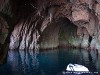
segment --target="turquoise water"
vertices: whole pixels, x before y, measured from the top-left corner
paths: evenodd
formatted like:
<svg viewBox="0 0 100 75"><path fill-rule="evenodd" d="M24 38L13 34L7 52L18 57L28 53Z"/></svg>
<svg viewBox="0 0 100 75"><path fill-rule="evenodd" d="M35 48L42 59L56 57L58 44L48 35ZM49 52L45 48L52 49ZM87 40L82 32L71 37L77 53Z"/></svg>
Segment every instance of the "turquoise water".
<svg viewBox="0 0 100 75"><path fill-rule="evenodd" d="M78 64L80 64L86 66L90 71L93 75L100 75L99 73L100 71L100 54L99 56L98 51L94 50L88 51L88 50L72 49L57 49L53 50L47 50L40 52L38 53L40 54L33 54L35 53L31 50L21 51L23 50L15 51L10 50L8 53L7 63L3 65L0 65L0 75L57 75L61 74L63 75L62 72L63 71L64 71L69 63Z"/></svg>

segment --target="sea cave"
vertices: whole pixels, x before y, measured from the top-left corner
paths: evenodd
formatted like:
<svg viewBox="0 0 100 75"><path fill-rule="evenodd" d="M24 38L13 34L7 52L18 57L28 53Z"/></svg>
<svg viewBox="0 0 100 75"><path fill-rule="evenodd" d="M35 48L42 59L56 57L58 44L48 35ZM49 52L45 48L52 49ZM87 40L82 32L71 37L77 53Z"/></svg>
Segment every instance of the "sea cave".
<svg viewBox="0 0 100 75"><path fill-rule="evenodd" d="M98 0L0 0L0 75L100 75L100 24L100 1ZM75 70L75 69L71 67L75 66L75 64L79 64L84 66L89 70L88 74L84 73L84 69L81 73L75 73L71 71ZM67 70L68 66L68 64L74 64L74 65L70 67L72 68L70 72ZM80 69L82 69L82 66L81 67Z"/></svg>

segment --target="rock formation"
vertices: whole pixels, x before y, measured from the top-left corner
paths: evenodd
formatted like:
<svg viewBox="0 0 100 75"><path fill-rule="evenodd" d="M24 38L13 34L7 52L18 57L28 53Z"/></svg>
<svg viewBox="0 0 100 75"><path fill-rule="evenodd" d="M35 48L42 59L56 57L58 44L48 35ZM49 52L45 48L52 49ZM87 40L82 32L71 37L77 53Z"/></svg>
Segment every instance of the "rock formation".
<svg viewBox="0 0 100 75"><path fill-rule="evenodd" d="M8 37L7 41L8 40L10 40L9 49L31 49L35 50L39 48L39 44L41 48L59 47L60 43L58 38L60 37L59 34L61 30L62 24L66 22L62 22L58 20L61 18L65 18L67 19L77 27L75 33L77 34L72 36L73 37L71 40L75 39L74 40L74 41L69 42L69 44L76 47L86 48L93 49L100 49L99 45L100 45L100 6L100 1L98 0L40 0L27 0L29 1L23 0L1 0L0 11L2 18L6 18L5 19L9 27L9 30L6 32L9 34L1 41L5 40L6 37ZM1 14L6 15L9 17L2 16L3 15ZM66 28L68 25L69 24L66 24ZM44 42L48 42L46 43L44 45ZM53 37L51 36L55 36L55 38ZM2 43L0 42L2 45L4 42ZM70 32L71 31L67 32L70 33ZM6 25L5 23L4 26ZM0 21L2 21L1 19ZM5 31L4 29L3 31ZM8 38L10 37L10 39ZM46 46L47 45L49 46Z"/></svg>

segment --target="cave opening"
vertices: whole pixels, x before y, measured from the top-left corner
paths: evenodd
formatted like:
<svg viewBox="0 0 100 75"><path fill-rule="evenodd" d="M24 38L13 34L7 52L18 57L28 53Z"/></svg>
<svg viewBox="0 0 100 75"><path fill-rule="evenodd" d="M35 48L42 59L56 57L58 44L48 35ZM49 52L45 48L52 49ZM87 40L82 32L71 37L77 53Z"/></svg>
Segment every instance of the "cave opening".
<svg viewBox="0 0 100 75"><path fill-rule="evenodd" d="M89 44L89 48L92 40L92 36L89 36L89 40L88 38Z"/></svg>
<svg viewBox="0 0 100 75"><path fill-rule="evenodd" d="M60 47L64 48L67 47L65 48L70 47L74 47L75 42L77 39L77 26L72 23L68 18L62 17L57 20L52 22L46 27L42 33L42 35L40 37L39 46L40 44L40 49L47 49L60 48Z"/></svg>
<svg viewBox="0 0 100 75"><path fill-rule="evenodd" d="M92 40L92 36L89 36L89 42L90 44Z"/></svg>

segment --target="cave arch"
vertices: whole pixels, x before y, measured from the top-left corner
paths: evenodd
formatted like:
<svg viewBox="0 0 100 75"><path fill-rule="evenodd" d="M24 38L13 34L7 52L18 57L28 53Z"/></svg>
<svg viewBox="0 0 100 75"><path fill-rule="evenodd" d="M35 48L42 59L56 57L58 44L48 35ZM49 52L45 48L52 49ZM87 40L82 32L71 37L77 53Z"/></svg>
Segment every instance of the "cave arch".
<svg viewBox="0 0 100 75"><path fill-rule="evenodd" d="M30 28L34 28L32 29L32 32L30 32L32 34L32 37L30 35L27 35L27 34L23 35L24 33L21 36L22 37L22 40L21 40L22 42L21 42L22 44L21 44L23 47L18 47L23 49L27 48L28 49L27 47L25 47L26 44L23 43L29 43L29 42L27 42L27 40L26 39L28 39L29 40L29 38L28 37L31 37L31 40L30 41L33 41L33 42L31 42L32 44L27 44L30 49L34 49L35 46L33 45L34 43L37 44L38 39L37 38L39 38L41 36L41 33L43 33L45 29L46 30L47 27L49 26L49 24L51 24L51 22L53 22L55 20L56 21L56 18L57 20L62 17L68 18L72 22L78 27L78 29L80 28L83 26L88 30L89 34L91 34L91 37L95 33L96 33L95 30L94 30L97 26L94 25L98 25L96 24L96 19L98 18L95 16L95 14L92 13L88 10L88 8L83 4L86 3L88 5L88 3L85 2L85 1L83 1L82 2L80 1L79 3L77 0L76 2L73 1L70 1L68 0L68 1L64 1L64 0L58 1L58 0L54 0L53 2L52 0L49 1L42 0L43 1L43 3L38 0L38 1L35 1L36 2L36 5L34 4L34 0L33 1L28 1L28 2L27 1L24 2L24 0L23 1L21 1L21 3L20 3L20 1L17 2L18 4L22 4L20 6L17 6L16 2L15 2L16 5L15 6L16 6L16 8L18 8L20 17L22 13L23 16L26 16L21 19L19 21L22 21L22 23L16 23L19 24L19 27L18 26L15 26L15 29L18 27L20 29L21 25L23 23L23 24L26 24L26 26L25 25L23 25L25 29L26 28L27 30L25 30L23 29L23 33L25 31L26 32L27 31L28 32L28 29L27 28L28 28L28 26L30 26ZM13 46L13 44L15 44L16 43L16 45L19 45L19 43L20 41L19 41L20 34L19 33L15 33L10 36L14 38L10 38L15 41L12 41L12 43L11 43L13 47L12 48L15 47L15 46ZM14 11L16 11L17 12L17 10L15 10L13 11L14 14L16 15L16 13L14 13ZM10 2L12 7L14 5ZM33 6L30 3L31 2L33 4ZM33 35L36 36L36 37L33 37ZM19 7L22 6L22 8ZM23 38L23 36L24 36L25 38ZM77 45L81 42L79 41L79 43ZM18 46L16 46L16 49ZM24 21L21 20L23 19ZM28 9L29 11L27 11ZM25 14L24 12L26 12ZM31 23L32 25L30 25ZM15 30L17 32L17 30ZM12 35L14 35L14 36L12 36ZM39 36L37 37L37 35ZM37 40L35 40L36 38ZM13 0L10 0L13 1ZM49 7L49 10L48 7ZM25 8L25 9L22 9ZM35 38L35 39L32 39ZM74 4L74 3L76 3ZM19 16L17 15L17 16ZM19 36L17 37L17 36ZM78 3L77 3L78 2ZM77 11L76 11L77 10ZM17 18L16 18L17 19ZM91 18L91 19L90 19ZM91 28L91 29L90 29ZM26 36L26 37L25 37ZM16 39L15 39L16 38ZM24 40L23 40L24 39ZM23 42L24 41L24 42ZM17 42L17 43L16 43ZM75 44L76 44L76 43ZM23 45L24 45L24 46ZM30 47L29 47L30 46Z"/></svg>
<svg viewBox="0 0 100 75"><path fill-rule="evenodd" d="M70 47L68 46L73 47L74 47L75 43L75 40L77 43L77 26L72 23L68 18L64 17L60 17L60 18L55 21L56 20L53 21L49 24L47 26L43 31L40 37L39 41L40 49L48 49L52 48L65 47Z"/></svg>

